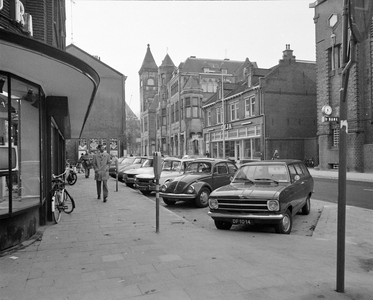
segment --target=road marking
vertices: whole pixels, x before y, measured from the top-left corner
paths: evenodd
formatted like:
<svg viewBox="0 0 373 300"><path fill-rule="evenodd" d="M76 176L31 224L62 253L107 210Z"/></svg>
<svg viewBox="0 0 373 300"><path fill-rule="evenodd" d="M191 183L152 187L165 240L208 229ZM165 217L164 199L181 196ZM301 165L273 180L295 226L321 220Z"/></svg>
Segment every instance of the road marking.
<svg viewBox="0 0 373 300"><path fill-rule="evenodd" d="M373 192L373 189L364 189L364 191L368 191Z"/></svg>

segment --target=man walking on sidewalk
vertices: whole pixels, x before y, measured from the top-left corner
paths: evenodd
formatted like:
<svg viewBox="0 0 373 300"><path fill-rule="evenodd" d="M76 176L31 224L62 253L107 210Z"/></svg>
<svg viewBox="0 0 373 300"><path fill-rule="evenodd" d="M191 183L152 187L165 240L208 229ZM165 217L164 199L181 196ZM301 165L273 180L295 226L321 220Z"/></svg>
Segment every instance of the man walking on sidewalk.
<svg viewBox="0 0 373 300"><path fill-rule="evenodd" d="M103 202L107 202L108 192L107 181L109 178L109 167L111 162L109 153L104 152L102 145L98 145L97 148L98 152L94 155L93 160L93 167L95 172L95 176L97 192L98 199L102 198L101 197L101 184L102 182L103 192Z"/></svg>

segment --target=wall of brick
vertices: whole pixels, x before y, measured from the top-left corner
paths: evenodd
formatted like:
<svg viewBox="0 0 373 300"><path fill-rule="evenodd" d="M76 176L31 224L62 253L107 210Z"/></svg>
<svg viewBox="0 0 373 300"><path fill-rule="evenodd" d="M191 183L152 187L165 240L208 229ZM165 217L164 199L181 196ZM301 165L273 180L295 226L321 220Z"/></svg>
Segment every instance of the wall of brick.
<svg viewBox="0 0 373 300"><path fill-rule="evenodd" d="M364 166L365 173L366 172L373 172L373 144L364 144L363 147Z"/></svg>

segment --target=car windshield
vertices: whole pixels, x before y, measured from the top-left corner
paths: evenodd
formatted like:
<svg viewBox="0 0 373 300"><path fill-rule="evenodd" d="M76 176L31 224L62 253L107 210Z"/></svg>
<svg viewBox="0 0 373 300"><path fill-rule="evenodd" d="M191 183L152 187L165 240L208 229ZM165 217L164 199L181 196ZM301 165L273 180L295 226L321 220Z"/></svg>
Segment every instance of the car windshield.
<svg viewBox="0 0 373 300"><path fill-rule="evenodd" d="M135 160L135 158L133 157L126 157L128 158L124 158L121 162L120 160L119 163L124 164L133 164Z"/></svg>
<svg viewBox="0 0 373 300"><path fill-rule="evenodd" d="M153 159L148 159L144 161L142 165L143 169L145 167L152 167L153 165Z"/></svg>
<svg viewBox="0 0 373 300"><path fill-rule="evenodd" d="M135 158L135 161L134 159L133 164L139 164L143 162L142 158Z"/></svg>
<svg viewBox="0 0 373 300"><path fill-rule="evenodd" d="M162 170L165 171L180 171L181 166L181 162L180 161L172 160L167 160L169 161L164 161L162 165Z"/></svg>
<svg viewBox="0 0 373 300"><path fill-rule="evenodd" d="M267 165L259 164L257 165L250 165L242 166L237 172L234 177L232 182L253 181L264 180L268 179L273 180L280 182L284 182L289 181L289 178L286 166L282 165Z"/></svg>
<svg viewBox="0 0 373 300"><path fill-rule="evenodd" d="M186 173L211 173L211 163L207 162L192 162L186 167L185 172Z"/></svg>

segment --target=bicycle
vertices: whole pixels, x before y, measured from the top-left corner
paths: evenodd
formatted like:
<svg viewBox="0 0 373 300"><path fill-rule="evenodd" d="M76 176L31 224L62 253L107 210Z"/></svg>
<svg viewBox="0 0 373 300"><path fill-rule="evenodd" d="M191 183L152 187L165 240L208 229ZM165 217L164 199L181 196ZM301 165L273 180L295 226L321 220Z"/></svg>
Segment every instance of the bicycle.
<svg viewBox="0 0 373 300"><path fill-rule="evenodd" d="M76 167L72 167L72 165L70 164L66 166L66 169L64 174L68 174L66 178L66 180L69 185L73 185L75 184L77 180L77 176Z"/></svg>
<svg viewBox="0 0 373 300"><path fill-rule="evenodd" d="M60 221L62 212L69 214L75 209L75 202L74 200L65 188L65 181L61 178L63 178L66 172L56 176L52 173L52 191L51 189L52 197L52 204L51 206L53 219L56 224Z"/></svg>

